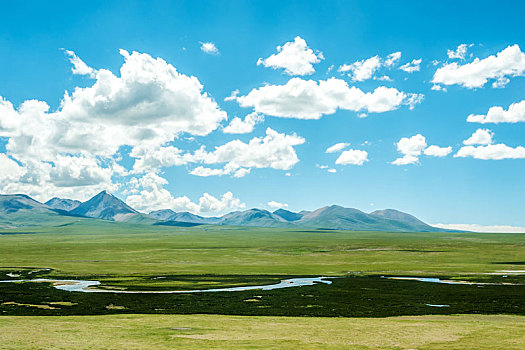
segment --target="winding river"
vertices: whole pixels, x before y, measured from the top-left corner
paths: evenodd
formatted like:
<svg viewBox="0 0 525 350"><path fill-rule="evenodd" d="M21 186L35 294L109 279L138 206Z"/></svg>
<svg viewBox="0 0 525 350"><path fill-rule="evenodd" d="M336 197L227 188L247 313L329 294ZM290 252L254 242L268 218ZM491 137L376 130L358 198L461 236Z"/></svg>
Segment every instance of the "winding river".
<svg viewBox="0 0 525 350"><path fill-rule="evenodd" d="M319 283L329 284L333 283L326 277L315 277L313 278L295 278L283 280L279 283L266 285L244 286L236 287L210 289L192 290L162 291L134 291L112 290L97 289L96 286L100 285L100 281L75 280L41 279L19 280L10 280L0 281L0 283L29 282L52 283L54 288L61 290L72 292L87 292L108 293L131 294L153 294L183 294L192 293L215 292L231 292L253 290L270 290L294 287L309 286Z"/></svg>
<svg viewBox="0 0 525 350"><path fill-rule="evenodd" d="M235 287L207 289L191 290L153 291L139 291L117 290L101 289L95 288L101 284L100 281L92 280L72 280L50 279L40 278L42 279L8 280L0 281L0 283L33 282L40 283L51 283L54 288L65 291L72 292L105 293L132 294L181 294L196 293L219 292L231 292L253 290L263 290L263 291L293 287L310 286L319 283L328 284L332 284L331 279L339 277L301 277L282 280L280 283L264 285L243 286ZM492 283L472 282L456 280L443 280L439 278L431 277L381 277L389 279L415 281L433 283L463 285L517 285L513 283Z"/></svg>

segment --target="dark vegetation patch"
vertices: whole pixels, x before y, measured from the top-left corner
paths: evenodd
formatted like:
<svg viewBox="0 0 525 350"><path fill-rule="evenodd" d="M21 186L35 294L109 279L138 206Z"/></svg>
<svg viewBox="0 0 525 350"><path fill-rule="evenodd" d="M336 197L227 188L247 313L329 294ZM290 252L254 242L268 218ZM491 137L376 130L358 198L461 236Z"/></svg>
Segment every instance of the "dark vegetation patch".
<svg viewBox="0 0 525 350"><path fill-rule="evenodd" d="M0 235L13 235L32 234L41 233L36 231L32 232L22 231L0 231Z"/></svg>
<svg viewBox="0 0 525 350"><path fill-rule="evenodd" d="M492 262L492 264L510 265L525 265L525 261L516 261L512 262Z"/></svg>
<svg viewBox="0 0 525 350"><path fill-rule="evenodd" d="M343 317L383 317L407 315L446 314L510 314L525 315L525 286L521 285L496 286L492 285L451 285L388 279L377 276L352 276L344 278L334 278L331 285L321 284L267 291L258 290L238 292L180 294L121 294L68 292L55 289L48 283L0 283L0 304L9 303L0 306L0 315L92 315L120 313L165 314L213 314L236 315L301 316ZM38 305L44 305L54 301L53 309L21 307L12 303ZM214 276L215 279L234 279L238 276ZM426 304L451 306L444 308L430 307ZM203 276L185 276L195 280ZM258 302L245 302L257 298ZM112 308L111 305L119 305L118 309Z"/></svg>

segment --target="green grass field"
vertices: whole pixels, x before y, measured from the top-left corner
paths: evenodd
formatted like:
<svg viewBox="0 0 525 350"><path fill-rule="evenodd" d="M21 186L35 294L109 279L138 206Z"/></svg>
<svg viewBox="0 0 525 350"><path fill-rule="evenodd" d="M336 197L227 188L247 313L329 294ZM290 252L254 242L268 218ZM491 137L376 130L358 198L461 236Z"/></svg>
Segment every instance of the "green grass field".
<svg viewBox="0 0 525 350"><path fill-rule="evenodd" d="M406 233L290 230L279 229L218 227L210 226L187 228L136 225L99 221L95 223L80 221L76 224L58 227L41 227L6 230L2 232L23 232L27 234L0 235L0 265L4 267L44 267L54 269L53 275L71 275L78 276L101 275L223 274L228 275L236 274L253 275L267 274L282 275L343 275L356 272L380 274L439 275L455 275L484 273L516 268L525 261L525 234L437 233Z"/></svg>
<svg viewBox="0 0 525 350"><path fill-rule="evenodd" d="M112 316L62 317L0 317L0 343L3 349L171 349L227 349L231 348L254 349L442 349L523 349L525 345L523 334L525 327L525 318L519 316L497 315L493 316L473 315L398 317L377 319L361 318L333 318L247 317L212 315L110 315Z"/></svg>
<svg viewBox="0 0 525 350"><path fill-rule="evenodd" d="M13 273L23 278L47 277L101 280L103 287L130 290L165 290L198 289L273 283L285 278L297 276L334 276L333 283L278 290L189 294L124 294L72 293L55 289L48 283L0 283L0 344L5 348L228 348L328 348L387 349L410 348L426 349L485 348L517 349L524 347L525 288L523 274L502 271L520 271L525 261L525 234L355 232L201 226L190 228L139 225L79 219L71 224L53 227L37 227L0 231L0 279L13 279ZM428 276L492 283L497 285L450 285L386 279L380 276ZM449 305L441 309L427 304Z"/></svg>

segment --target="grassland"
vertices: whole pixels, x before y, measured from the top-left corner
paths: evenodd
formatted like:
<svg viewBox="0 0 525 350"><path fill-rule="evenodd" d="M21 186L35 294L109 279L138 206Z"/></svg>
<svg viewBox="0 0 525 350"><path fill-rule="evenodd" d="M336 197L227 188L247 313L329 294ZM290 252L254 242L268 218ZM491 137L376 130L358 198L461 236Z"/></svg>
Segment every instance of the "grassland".
<svg viewBox="0 0 525 350"><path fill-rule="evenodd" d="M44 349L169 349L177 348L190 349L227 349L232 348L255 349L464 349L523 349L525 345L523 334L525 327L525 318L519 316L497 315L493 316L475 315L398 317L378 319L360 318L334 318L246 317L211 315L109 315L111 316L63 317L0 317L0 343L3 349L17 349L21 348Z"/></svg>
<svg viewBox="0 0 525 350"><path fill-rule="evenodd" d="M329 348L384 349L411 348L426 349L485 348L518 349L524 346L525 285L522 273L502 272L523 270L525 258L525 234L351 232L347 231L297 230L205 226L191 227L167 227L73 219L72 222L55 226L27 228L0 231L0 279L43 277L100 280L104 288L131 290L152 290L197 289L273 283L285 278L301 276L333 276L332 283L279 290L188 294L128 294L72 293L55 289L48 283L0 283L0 344L6 348L240 348ZM485 285L450 285L386 279L381 276L428 276L492 283ZM429 305L449 305L445 307L433 307Z"/></svg>
<svg viewBox="0 0 525 350"><path fill-rule="evenodd" d="M26 233L0 235L0 267L44 267L53 269L53 275L62 276L182 275L212 274L217 275L324 275L339 276L352 273L427 275L458 275L486 273L509 269L519 269L519 263L525 262L525 234L435 233L409 233L296 230L252 228L238 228L205 226L188 228L136 225L98 221L80 221L70 225L55 227L41 227L5 230L1 233Z"/></svg>

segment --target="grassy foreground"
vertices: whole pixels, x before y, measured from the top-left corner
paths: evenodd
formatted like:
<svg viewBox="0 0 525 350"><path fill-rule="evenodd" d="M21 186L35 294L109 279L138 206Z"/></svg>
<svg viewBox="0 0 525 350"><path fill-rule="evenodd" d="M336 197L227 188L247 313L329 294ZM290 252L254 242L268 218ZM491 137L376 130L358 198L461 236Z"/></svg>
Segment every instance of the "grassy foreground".
<svg viewBox="0 0 525 350"><path fill-rule="evenodd" d="M378 319L357 318L339 318L247 317L211 315L107 315L103 316L27 317L0 317L0 344L3 349L163 349L182 348L186 349L235 348L266 349L270 348L289 349L483 349L525 349L525 316L496 315L491 316L479 315L427 316L398 317Z"/></svg>

